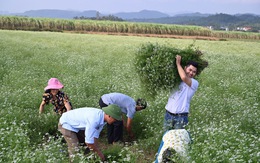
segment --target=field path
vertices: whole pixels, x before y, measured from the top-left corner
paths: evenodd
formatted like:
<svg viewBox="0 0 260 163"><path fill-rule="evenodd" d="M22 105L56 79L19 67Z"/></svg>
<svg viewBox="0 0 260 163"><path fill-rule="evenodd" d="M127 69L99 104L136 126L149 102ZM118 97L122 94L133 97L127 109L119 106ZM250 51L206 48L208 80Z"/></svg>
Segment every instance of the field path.
<svg viewBox="0 0 260 163"><path fill-rule="evenodd" d="M154 34L145 34L129 33L124 33L108 32L91 32L86 31L82 32L79 33L85 34L83 33L87 34L94 34L107 35L111 35L128 36L135 36L146 37L150 37L167 38L184 39L190 39L203 40L216 41L220 40L219 38L215 37L198 36L191 36L175 35L170 35ZM69 33L78 33L80 32L72 31L64 31L62 32Z"/></svg>

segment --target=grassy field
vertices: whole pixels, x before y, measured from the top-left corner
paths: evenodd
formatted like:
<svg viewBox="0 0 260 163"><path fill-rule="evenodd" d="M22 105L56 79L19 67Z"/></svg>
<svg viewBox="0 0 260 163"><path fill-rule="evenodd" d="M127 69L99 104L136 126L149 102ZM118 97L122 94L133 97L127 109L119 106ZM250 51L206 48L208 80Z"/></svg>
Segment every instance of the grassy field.
<svg viewBox="0 0 260 163"><path fill-rule="evenodd" d="M192 44L195 40L124 36L78 34L47 32L33 32L0 30L0 91L2 95L0 99L1 108L0 113L0 124L1 128L0 137L0 162L68 162L66 143L62 143L61 137L56 138L58 117L52 114L52 106L47 106L45 114L38 116L38 110L43 90L49 78L56 77L60 79L65 86L64 91L68 93L74 108L87 106L92 107L98 107L98 100L102 94L112 92L122 92L134 98L143 97L145 93L141 87L141 83L135 71L133 61L137 50L141 44L149 42L163 44L167 43L177 48L184 48ZM192 101L191 106L190 122L187 129L191 134L193 141L190 152L191 160L196 163L223 162L258 162L260 158L260 129L259 118L260 112L259 108L260 86L260 42L238 41L213 41L197 40L194 45L204 52L204 58L209 62L209 66L197 78L201 84ZM100 141L104 152L108 157L109 162L153 162L158 149L162 134L163 119L165 111L165 107L170 90L158 94L155 99L145 96L150 106L145 110L137 113L134 119L134 131L136 135L136 140L125 145L118 145L110 146L106 144L105 134L101 133ZM96 162L91 154L88 158L79 153L79 162Z"/></svg>

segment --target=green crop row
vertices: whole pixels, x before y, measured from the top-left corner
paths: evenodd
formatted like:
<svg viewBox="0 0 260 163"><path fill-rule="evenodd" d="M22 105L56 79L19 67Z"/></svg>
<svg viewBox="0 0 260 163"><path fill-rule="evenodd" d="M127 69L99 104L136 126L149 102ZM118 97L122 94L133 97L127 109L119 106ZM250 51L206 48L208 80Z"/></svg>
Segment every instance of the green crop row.
<svg viewBox="0 0 260 163"><path fill-rule="evenodd" d="M146 23L138 23L122 22L108 21L86 20L77 20L59 19L41 18L37 18L19 17L13 16L15 17L0 17L0 29L19 30L35 30L40 31L44 30L51 31L66 31L89 32L107 32L126 33L149 34L164 34L196 36L211 36L211 31L205 28L201 27L191 26L169 25L156 24Z"/></svg>
<svg viewBox="0 0 260 163"><path fill-rule="evenodd" d="M87 20L60 19L44 18L35 18L12 16L0 16L0 29L17 30L45 31L56 31L61 32L66 31L70 31L82 33L87 32L97 32L116 33L137 34L141 34L172 35L192 36L215 37L220 38L243 39L260 39L260 34L256 33L234 32L218 32L212 31L204 27L183 25L144 23L123 22L109 21Z"/></svg>

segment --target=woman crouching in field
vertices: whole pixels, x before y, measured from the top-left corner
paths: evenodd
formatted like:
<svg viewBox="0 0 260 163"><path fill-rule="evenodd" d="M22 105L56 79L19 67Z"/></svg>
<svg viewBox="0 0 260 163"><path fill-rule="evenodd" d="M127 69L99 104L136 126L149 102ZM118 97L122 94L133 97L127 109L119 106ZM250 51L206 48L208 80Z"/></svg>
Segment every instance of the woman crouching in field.
<svg viewBox="0 0 260 163"><path fill-rule="evenodd" d="M57 78L51 78L50 80L49 78L48 84L44 89L45 91L43 95L43 98L39 108L39 112L40 114L43 113L45 105L50 103L50 102L54 105L54 109L53 109L57 114L62 115L63 113L72 109L72 106L67 95L63 92L59 90L64 87L62 84Z"/></svg>
<svg viewBox="0 0 260 163"><path fill-rule="evenodd" d="M54 112L58 114L56 115L61 115L65 112L72 110L72 106L70 101L69 100L68 95L63 92L59 90L64 87L63 84L56 78L51 78L50 80L49 78L48 84L44 89L45 91L43 95L43 98L39 108L39 112L40 114L43 113L45 105L51 103L54 105ZM85 139L84 130L82 130L77 133L77 135L78 139L81 146L85 146ZM84 149L87 150L84 152L88 153L88 148Z"/></svg>

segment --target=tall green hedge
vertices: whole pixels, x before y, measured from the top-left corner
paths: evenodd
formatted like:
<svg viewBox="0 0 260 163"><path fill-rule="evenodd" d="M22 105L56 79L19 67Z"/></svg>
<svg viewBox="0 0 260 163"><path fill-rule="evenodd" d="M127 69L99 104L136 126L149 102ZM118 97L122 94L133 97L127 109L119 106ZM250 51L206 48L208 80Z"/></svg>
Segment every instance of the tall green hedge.
<svg viewBox="0 0 260 163"><path fill-rule="evenodd" d="M207 61L203 60L202 57L203 53L197 48L195 48L193 44L189 46L184 49L180 49L173 47L169 45L160 45L157 43L145 43L147 44L142 44L136 54L135 59L135 64L136 70L141 80L142 85L148 94L152 95L156 95L157 91L166 90L171 90L181 82L176 65L175 55L181 55L182 57L181 63L183 67L185 66L188 61L195 61L199 63L197 75L200 74L203 69L208 65Z"/></svg>

